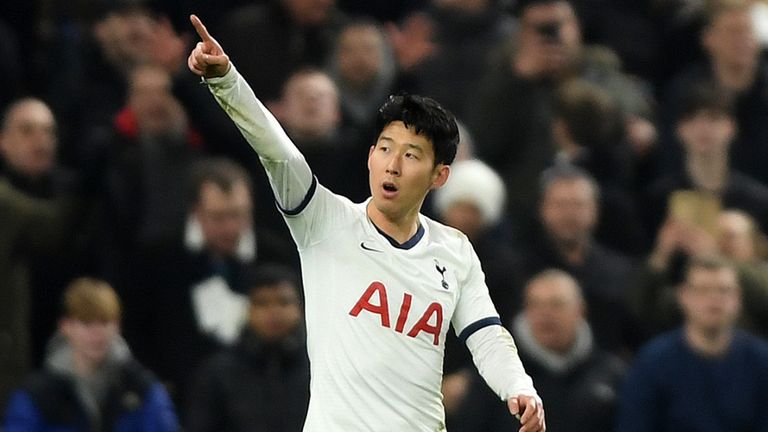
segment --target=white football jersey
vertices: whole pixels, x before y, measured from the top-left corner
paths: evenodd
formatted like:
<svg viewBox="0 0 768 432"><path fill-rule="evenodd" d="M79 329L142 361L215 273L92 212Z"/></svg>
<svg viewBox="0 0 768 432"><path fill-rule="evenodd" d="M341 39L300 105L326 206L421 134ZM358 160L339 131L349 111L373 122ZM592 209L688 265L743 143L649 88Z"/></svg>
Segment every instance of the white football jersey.
<svg viewBox="0 0 768 432"><path fill-rule="evenodd" d="M300 252L306 301L306 318L309 354L311 361L311 397L305 431L444 431L444 416L441 391L444 342L451 321L459 334L474 323L498 323L498 315L490 300L478 260L466 236L458 231L421 216L421 227L412 240L399 246L376 228L366 214L366 203L356 204L318 185L310 190L306 207L300 208L296 215L286 214L286 220Z"/></svg>
<svg viewBox="0 0 768 432"><path fill-rule="evenodd" d="M412 431L437 432L445 430L441 388L445 337L451 322L463 341L480 329L501 323L488 293L478 258L465 235L421 215L417 235L401 246L378 229L366 215L367 202L356 204L318 185L304 159L233 67L225 77L209 80L213 94L261 157L280 205L295 203L283 212L300 254L304 289L308 349L311 371L311 396L304 432L389 431ZM485 376L500 372L497 391L504 399L519 392L535 395L530 379L523 370L511 338L499 325L498 340L476 348L487 368Z"/></svg>

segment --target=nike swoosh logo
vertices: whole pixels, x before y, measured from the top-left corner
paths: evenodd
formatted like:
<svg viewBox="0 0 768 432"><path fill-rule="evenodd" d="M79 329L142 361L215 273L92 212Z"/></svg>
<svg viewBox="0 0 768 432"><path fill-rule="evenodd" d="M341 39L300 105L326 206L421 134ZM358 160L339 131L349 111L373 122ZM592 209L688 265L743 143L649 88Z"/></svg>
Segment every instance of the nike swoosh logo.
<svg viewBox="0 0 768 432"><path fill-rule="evenodd" d="M381 250L372 248L367 246L366 246L365 242L361 242L360 245L361 248L368 251L378 252L382 252Z"/></svg>

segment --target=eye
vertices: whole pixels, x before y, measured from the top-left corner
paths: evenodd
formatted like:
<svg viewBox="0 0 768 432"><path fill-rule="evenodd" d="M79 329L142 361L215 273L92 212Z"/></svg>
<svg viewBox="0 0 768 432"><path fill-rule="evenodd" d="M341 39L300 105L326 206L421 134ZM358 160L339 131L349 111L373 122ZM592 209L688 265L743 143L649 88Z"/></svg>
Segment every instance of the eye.
<svg viewBox="0 0 768 432"><path fill-rule="evenodd" d="M405 155L406 158L411 159L418 160L418 156L415 153L407 152Z"/></svg>

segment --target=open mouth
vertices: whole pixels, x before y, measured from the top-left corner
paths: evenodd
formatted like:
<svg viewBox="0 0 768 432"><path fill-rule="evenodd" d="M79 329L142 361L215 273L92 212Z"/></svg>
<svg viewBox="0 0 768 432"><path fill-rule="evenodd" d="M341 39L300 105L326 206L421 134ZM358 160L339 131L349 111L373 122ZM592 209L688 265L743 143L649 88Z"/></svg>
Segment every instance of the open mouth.
<svg viewBox="0 0 768 432"><path fill-rule="evenodd" d="M383 184L383 186L384 190L388 192L397 192L398 189L397 188L394 184L390 182L387 182Z"/></svg>

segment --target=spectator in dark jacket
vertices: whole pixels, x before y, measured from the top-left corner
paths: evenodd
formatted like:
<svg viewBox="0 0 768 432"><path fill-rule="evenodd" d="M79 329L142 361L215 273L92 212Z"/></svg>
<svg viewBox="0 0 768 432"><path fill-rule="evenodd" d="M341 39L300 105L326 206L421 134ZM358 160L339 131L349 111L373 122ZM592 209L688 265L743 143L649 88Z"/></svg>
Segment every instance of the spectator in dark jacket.
<svg viewBox="0 0 768 432"><path fill-rule="evenodd" d="M525 309L515 320L512 328L522 360L528 372L535 381L542 398L547 404L547 428L559 432L587 432L608 431L613 428L620 381L624 375L625 367L622 361L596 346L586 317L586 305L576 280L563 271L549 269L535 276L525 288ZM450 429L458 432L503 431L515 430L513 421L493 394L486 389L480 379L476 376L456 425Z"/></svg>
<svg viewBox="0 0 768 432"><path fill-rule="evenodd" d="M61 322L60 332L52 338L46 368L32 377L12 398L8 408L5 428L5 432L102 431L110 430L120 432L138 431L169 432L178 430L178 425L172 404L164 388L149 372L132 359L129 349L119 334L120 302L114 290L106 282L82 277L72 282L65 292L64 303L65 314Z"/></svg>
<svg viewBox="0 0 768 432"><path fill-rule="evenodd" d="M682 327L657 337L641 350L623 386L616 432L662 432L669 431L728 432L768 431L768 391L768 346L765 341L735 329L735 324L742 306L741 290L735 268L716 258L697 258L688 267L685 281L676 294L685 319Z"/></svg>
<svg viewBox="0 0 768 432"><path fill-rule="evenodd" d="M241 333L237 345L210 358L200 370L189 398L187 418L187 427L190 432L298 432L302 430L309 399L309 367L302 322L301 304L296 274L289 269L273 265L264 265L253 269L248 278L249 300L248 320Z"/></svg>

